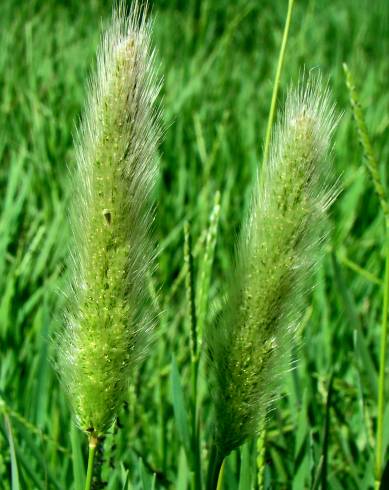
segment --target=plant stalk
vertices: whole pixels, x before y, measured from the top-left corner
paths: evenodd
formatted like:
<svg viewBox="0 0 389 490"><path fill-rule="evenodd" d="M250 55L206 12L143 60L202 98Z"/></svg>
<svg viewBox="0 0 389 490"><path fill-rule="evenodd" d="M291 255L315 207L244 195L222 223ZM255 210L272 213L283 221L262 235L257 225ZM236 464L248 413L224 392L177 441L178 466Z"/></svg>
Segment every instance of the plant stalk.
<svg viewBox="0 0 389 490"><path fill-rule="evenodd" d="M202 490L201 471L200 444L199 438L198 427L197 399L198 374L199 364L199 358L197 353L192 360L192 448L194 460L195 482L195 490Z"/></svg>
<svg viewBox="0 0 389 490"><path fill-rule="evenodd" d="M287 15L285 23L281 47L280 49L276 73L274 84L268 121L267 126L265 139L263 159L262 168L261 174L263 174L263 169L267 162L269 154L271 134L275 114L277 98L279 87L281 74L284 61L289 31L292 15L294 0L288 0L288 6Z"/></svg>
<svg viewBox="0 0 389 490"><path fill-rule="evenodd" d="M90 490L91 488L92 480L93 476L94 460L97 444L98 446L98 438L94 436L91 436L89 440L89 445L88 464L86 480L85 485L85 490Z"/></svg>
<svg viewBox="0 0 389 490"><path fill-rule="evenodd" d="M192 483L193 490L202 490L201 468L200 449L198 425L197 396L199 363L200 359L200 354L198 344L198 331L194 276L194 269L192 249L192 243L190 229L190 225L187 221L184 226L184 257L186 268L186 279L185 277L186 293L190 325L191 369L191 379L192 387L191 400L192 430L191 434L192 454L192 471L194 475Z"/></svg>
<svg viewBox="0 0 389 490"><path fill-rule="evenodd" d="M219 473L217 485L217 490L222 490L223 485L224 473L225 459L224 459L221 466Z"/></svg>
<svg viewBox="0 0 389 490"><path fill-rule="evenodd" d="M224 456L222 456L215 444L213 444L211 450L209 461L206 489L207 490L219 490L222 488L222 484L224 471Z"/></svg>
<svg viewBox="0 0 389 490"><path fill-rule="evenodd" d="M378 389L378 403L375 462L375 490L379 489L382 475L383 465L383 438L384 422L385 396L385 372L387 351L388 333L389 284L389 205L386 190L381 178L377 159L367 131L367 127L359 99L359 97L352 74L344 62L343 67L346 78L346 82L350 97L351 105L358 132L359 138L362 145L368 168L385 217L385 254L386 258L385 265L385 275L383 287L383 303L380 342L379 374Z"/></svg>
<svg viewBox="0 0 389 490"><path fill-rule="evenodd" d="M264 151L260 179L262 182L264 171L266 167L269 154L271 135L275 114L281 74L284 62L287 42L288 38L294 4L294 0L289 0L282 41L278 61L273 88L271 103L268 120L265 138ZM258 448L260 448L257 461L259 462L258 471L258 480L259 488L262 489L262 484L264 467L265 439L265 422L261 421L261 435L257 442Z"/></svg>
<svg viewBox="0 0 389 490"><path fill-rule="evenodd" d="M381 331L380 348L379 382L378 387L378 409L377 424L376 447L375 483L375 488L379 490L382 471L383 449L384 412L385 406L385 374L388 334L388 319L389 297L389 253L388 234L389 229L387 225L386 234L386 252L385 273L383 299L383 305Z"/></svg>

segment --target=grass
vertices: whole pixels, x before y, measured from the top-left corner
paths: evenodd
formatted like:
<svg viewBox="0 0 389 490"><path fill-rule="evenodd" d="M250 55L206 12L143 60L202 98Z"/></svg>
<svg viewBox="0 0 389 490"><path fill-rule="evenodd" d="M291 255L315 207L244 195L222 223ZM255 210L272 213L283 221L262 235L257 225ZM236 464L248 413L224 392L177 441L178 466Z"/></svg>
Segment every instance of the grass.
<svg viewBox="0 0 389 490"><path fill-rule="evenodd" d="M155 19L154 38L165 79L163 94L167 131L160 153L162 171L157 191L158 209L153 231L158 249L158 269L149 282L154 312L159 315L158 338L129 391L116 424L95 456L96 474L112 489L188 488L193 479L190 459L192 410L189 395L192 391L191 325L185 284L187 277L184 226L189 222L195 304L200 304L201 321L212 322L219 311L234 246L262 150L287 2L209 0L188 2L160 0L153 3ZM317 286L306 305L298 365L285 379L283 393L269 417L266 435L264 488L297 490L302 488L357 489L373 488L374 478L382 296L385 261L385 221L366 166L351 113L342 63L346 62L353 73L383 182L387 180L389 118L387 85L389 38L389 6L386 1L301 1L295 2L280 87L279 101L291 80L296 80L301 69L318 66L329 79L339 110L345 112L337 132L333 155L336 174L340 174L343 191L332 211L330 240L315 281ZM72 428L68 405L49 360L52 348L49 339L58 326L68 235L69 167L74 165L72 132L85 96L85 81L97 47L100 18L109 19L111 4L100 1L71 2L3 0L0 27L1 126L0 131L0 292L0 489L82 489L85 481L87 444L82 434ZM251 488L257 480L255 441L250 441L226 460L223 489L234 490ZM200 361L197 394L205 442L209 440L211 416L204 366ZM388 454L389 405L386 400L383 421L383 453ZM220 211L215 209L220 190Z"/></svg>

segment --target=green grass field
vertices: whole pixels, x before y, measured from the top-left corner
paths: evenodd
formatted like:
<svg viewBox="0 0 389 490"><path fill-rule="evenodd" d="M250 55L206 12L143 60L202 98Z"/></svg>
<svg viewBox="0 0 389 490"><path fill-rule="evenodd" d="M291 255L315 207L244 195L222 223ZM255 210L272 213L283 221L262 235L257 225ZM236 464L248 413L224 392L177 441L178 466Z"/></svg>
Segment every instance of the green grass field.
<svg viewBox="0 0 389 490"><path fill-rule="evenodd" d="M261 158L271 96L287 5L286 0L154 0L154 43L164 78L162 105L166 134L160 148L161 175L158 184L154 236L158 251L158 268L150 280L151 306L158 316L157 336L140 371L134 372L127 401L97 457L96 477L110 489L189 489L192 481L185 449L188 445L190 376L189 323L185 288L184 223L189 220L193 242L196 287L204 322L212 322L219 311L227 273L231 267L235 242ZM332 210L323 260L315 278L316 287L306 302L301 346L295 348L296 368L286 375L266 428L265 489L373 489L380 336L385 255L385 222L364 158L352 117L342 64L346 62L353 71L383 181L387 181L389 154L389 2L385 0L296 0L278 101L283 101L286 88L303 70L318 67L329 82L339 113L344 113L336 133L333 155L335 174L343 189ZM2 0L0 20L0 190L0 489L83 489L88 440L73 425L68 404L51 362L56 346L49 341L61 321L62 288L69 233L67 218L70 196L68 168L74 167L72 135L82 108L88 74L93 63L102 23L110 17L111 3L97 0L76 1ZM229 456L225 469L224 490L248 490L257 487L256 443L253 439ZM206 367L201 363L199 390L204 462L210 437L211 419ZM389 383L384 420L384 446L387 462L389 438ZM221 207L216 237L209 229L219 191Z"/></svg>

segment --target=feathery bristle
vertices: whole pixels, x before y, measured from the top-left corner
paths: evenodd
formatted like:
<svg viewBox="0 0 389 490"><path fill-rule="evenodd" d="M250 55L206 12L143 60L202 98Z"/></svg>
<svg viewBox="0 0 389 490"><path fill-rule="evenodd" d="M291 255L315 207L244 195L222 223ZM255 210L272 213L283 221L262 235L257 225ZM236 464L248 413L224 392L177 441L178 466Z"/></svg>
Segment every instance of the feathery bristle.
<svg viewBox="0 0 389 490"><path fill-rule="evenodd" d="M155 70L155 57L150 45L150 26L136 1L128 13L120 1L113 13L111 24L104 34L98 51L96 72L88 86L89 91L84 116L76 138L77 164L73 177L74 191L71 213L71 223L73 234L70 269L71 273L65 327L57 338L59 342L58 369L69 396L78 425L81 429L98 437L104 434L112 423L125 393L128 382L150 334L153 322L144 307L146 300L146 276L152 267L153 257L148 236L153 217L150 199L157 173L156 149L160 134L156 101L160 86Z"/></svg>
<svg viewBox="0 0 389 490"><path fill-rule="evenodd" d="M269 160L264 169L260 182L254 190L251 207L241 232L236 254L236 266L231 278L223 312L216 325L209 327L207 337L210 365L214 375L214 400L216 412L216 427L215 442L221 455L225 456L248 437L256 434L261 419L275 395L277 380L287 365L288 354L298 325L301 311L300 305L306 277L317 261L318 246L322 241L326 210L334 198L334 190L329 186L328 177L331 173L329 158L332 134L336 123L334 110L327 88L322 88L320 78L311 76L297 88L288 93L284 111L274 131Z"/></svg>

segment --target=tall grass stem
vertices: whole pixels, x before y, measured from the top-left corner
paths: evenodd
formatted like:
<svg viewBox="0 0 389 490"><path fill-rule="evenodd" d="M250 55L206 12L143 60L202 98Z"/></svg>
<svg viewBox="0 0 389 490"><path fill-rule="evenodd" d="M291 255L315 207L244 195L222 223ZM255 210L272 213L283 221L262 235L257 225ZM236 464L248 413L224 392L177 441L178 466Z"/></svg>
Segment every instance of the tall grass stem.
<svg viewBox="0 0 389 490"><path fill-rule="evenodd" d="M285 57L286 48L289 32L291 22L294 3L294 0L288 0L288 6L287 15L285 23L281 47L280 49L273 89L270 109L266 132L264 148L262 168L261 175L263 175L263 169L267 162L269 154L271 136L272 128L276 110L276 105L281 75Z"/></svg>
<svg viewBox="0 0 389 490"><path fill-rule="evenodd" d="M276 109L277 96L278 94L281 75L285 57L286 48L289 32L291 22L294 3L294 0L289 0L282 41L280 49L278 63L273 88L271 103L268 120L265 139L262 167L260 175L260 179L262 182L262 177L269 155L270 143L272 130ZM261 434L257 446L258 454L257 461L264 461L265 443L265 434ZM263 472L263 468L258 465L258 482L262 481ZM263 431L265 431L265 424L262 424Z"/></svg>
<svg viewBox="0 0 389 490"><path fill-rule="evenodd" d="M382 473L383 461L383 442L384 420L385 398L385 372L387 352L388 330L389 288L389 205L386 190L380 175L377 157L370 139L360 101L359 95L355 85L354 78L346 63L343 63L343 67L350 98L351 107L357 128L359 138L370 174L385 218L385 275L383 287L383 302L380 338L379 375L378 390L378 403L375 462L375 486L376 490L380 489L380 482Z"/></svg>
<svg viewBox="0 0 389 490"><path fill-rule="evenodd" d="M225 459L224 459L221 466L218 477L217 488L217 490L221 490L223 486L224 475Z"/></svg>
<svg viewBox="0 0 389 490"><path fill-rule="evenodd" d="M192 242L189 223L187 221L184 226L184 257L186 272L185 284L189 318L190 322L191 366L191 374L192 396L191 400L192 406L191 414L192 418L192 432L191 437L194 475L193 488L196 490L201 490L202 485L201 478L201 464L199 442L197 408L197 393L198 379L199 357L198 346L196 302L195 296L194 269L192 247Z"/></svg>
<svg viewBox="0 0 389 490"><path fill-rule="evenodd" d="M98 439L92 436L89 441L89 445L88 464L86 480L85 486L85 490L90 490L91 488L93 476L94 463L94 459L96 450L98 443Z"/></svg>
<svg viewBox="0 0 389 490"><path fill-rule="evenodd" d="M202 486L201 475L201 466L200 443L200 436L198 428L198 417L197 402L198 398L197 391L198 381L199 359L197 355L192 362L192 448L194 461L195 481L195 490L201 490Z"/></svg>
<svg viewBox="0 0 389 490"><path fill-rule="evenodd" d="M188 310L190 325L190 341L192 362L197 356L198 345L197 334L197 325L196 304L194 292L194 270L192 248L192 243L189 223L187 221L184 225L184 259L186 270L185 284L186 292L186 298L188 306Z"/></svg>
<svg viewBox="0 0 389 490"><path fill-rule="evenodd" d="M389 298L389 246L386 242L386 251L385 274L383 304L380 346L379 379L378 390L378 414L377 425L376 448L375 484L375 488L378 490L380 488L380 484L383 462L383 443L384 421L385 399L385 372L387 352L388 332L388 320ZM388 232L385 240L388 242Z"/></svg>
<svg viewBox="0 0 389 490"><path fill-rule="evenodd" d="M224 458L221 454L216 444L214 443L211 448L211 453L210 451L208 470L206 486L206 490L217 490L221 488L223 476L222 468L224 462Z"/></svg>

